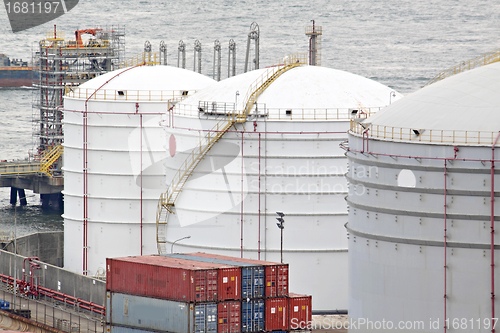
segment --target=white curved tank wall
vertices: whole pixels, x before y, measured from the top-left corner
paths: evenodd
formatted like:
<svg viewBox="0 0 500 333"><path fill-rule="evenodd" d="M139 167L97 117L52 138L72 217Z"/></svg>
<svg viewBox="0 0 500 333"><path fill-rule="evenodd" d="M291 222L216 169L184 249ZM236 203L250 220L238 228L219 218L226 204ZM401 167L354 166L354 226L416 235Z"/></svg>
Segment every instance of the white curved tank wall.
<svg viewBox="0 0 500 333"><path fill-rule="evenodd" d="M289 71L273 83L256 102L266 104L271 117L252 118L243 125L236 125L212 148L190 177L175 204L175 214L169 215L166 230L166 251L170 253L170 245L180 238L192 236L175 243L174 252L187 252L200 251L235 256L258 259L260 246L260 259L280 262L280 230L276 225L276 212L284 212L285 218L283 261L290 264L290 291L313 295L313 310L318 311L347 310L347 236L344 225L347 221L347 207L345 201L347 185L344 175L347 170L347 161L339 144L347 139L349 124L347 104L356 109L363 108L363 99L356 100L357 94L366 95L365 106L387 105L391 89L377 84L372 91L361 91L367 79L356 77L358 91L349 93L347 88L341 89L343 79L346 87L356 86L344 72L308 66ZM217 117L197 112L198 101L235 102L241 103L248 87L264 70L259 70L225 80L198 93L176 106L166 127L170 157L165 160L168 185L187 155L199 144L199 139L215 125ZM330 112L328 119L318 115L328 107L331 112L338 106L345 117L339 120ZM286 114L287 109L292 109L292 116ZM195 110L189 113L189 104Z"/></svg>
<svg viewBox="0 0 500 333"><path fill-rule="evenodd" d="M65 97L64 110L65 188L63 193L65 198L64 222L65 230L65 268L77 272L83 272L83 237L84 206L83 139L84 132L83 117L87 95L104 84L100 92L106 91L109 97L105 100L102 95L87 102L87 162L88 225L87 238L88 245L87 274L92 275L105 272L105 259L109 257L157 253L156 240L156 210L159 197L166 187L163 162L166 157L165 142L165 133L160 124L166 111L171 105L168 99L157 101L147 101L149 92L155 95L162 93L173 98L181 98L183 90L190 93L213 82L213 80L189 71L167 66L147 67L134 68L128 71L121 70L105 74L80 86L83 97ZM129 91L141 90L141 99L128 96L126 101L114 96L118 90Z"/></svg>
<svg viewBox="0 0 500 333"><path fill-rule="evenodd" d="M459 146L457 153L452 145L399 142L369 139L369 154L363 147L363 138L351 133L349 137L349 196L349 222L347 226L349 234L349 316L359 323L390 323L396 327L401 323L408 330L394 330L400 332L442 332L445 318L445 293L446 297L446 316L449 320L450 330L467 327L463 331L490 332L491 306L491 253L490 249L491 177L491 146ZM373 332L373 327L365 324L348 331ZM495 244L495 266L499 264L499 246ZM495 285L500 283L500 271L495 267ZM497 216L500 211L500 202L497 198L494 208ZM446 231L446 281L445 276L445 227ZM495 173L495 183L500 182L498 169ZM449 158L446 165L446 178L444 157ZM444 217L445 203L446 207L446 228ZM500 155L498 150L495 154L496 160ZM476 161L464 161L460 159L473 159ZM445 180L447 191L445 200Z"/></svg>
<svg viewBox="0 0 500 333"><path fill-rule="evenodd" d="M285 212L284 249L284 261L290 264L290 291L318 295L331 293L327 298L315 297L315 309L335 310L347 305L347 293L339 291L346 289L347 261L347 241L344 226L346 219L345 197L347 186L344 176L346 169L346 161L342 151L338 146L345 138L345 122L333 122L323 123L314 122L300 125L303 131L322 131L341 132L333 134L261 134L259 165L259 134L245 132L242 152L241 133L227 133L208 154L196 169L180 195L176 205L176 214L169 217L166 237L170 243L189 234L191 238L175 244L175 252L203 251L235 256L240 256L242 235L244 257L258 259L260 218L260 259L280 262L280 230L276 225L276 211ZM198 138L197 132L168 129L178 143L178 161L183 161L186 156L179 151L191 151L180 148L190 141L196 142ZM286 131L297 123L267 122L268 131ZM167 163L171 176L177 170L175 164ZM257 130L264 129L266 125L264 121L258 121ZM212 122L204 122L203 127L212 128ZM241 231L241 219L243 205L243 235ZM327 308L337 303L336 308Z"/></svg>
<svg viewBox="0 0 500 333"><path fill-rule="evenodd" d="M159 115L142 115L143 140L142 145L142 162L140 141L141 121L141 114L103 114L88 112L88 221L88 263L89 273L93 274L105 268L105 257L156 253L155 243L147 240L155 239L155 213L158 197L165 185L163 168L151 169L152 164L159 162L165 157L165 149L159 138L163 138L164 134L158 124ZM65 210L64 214L65 226L65 267L74 271L82 271L83 265L83 114L67 110L65 114L65 162ZM139 109L143 112L153 112L147 103L140 102ZM65 109L75 109L70 103L66 103ZM143 224L143 234L141 243L141 220ZM150 137L153 141L146 141L146 136ZM167 103L162 103L165 109Z"/></svg>

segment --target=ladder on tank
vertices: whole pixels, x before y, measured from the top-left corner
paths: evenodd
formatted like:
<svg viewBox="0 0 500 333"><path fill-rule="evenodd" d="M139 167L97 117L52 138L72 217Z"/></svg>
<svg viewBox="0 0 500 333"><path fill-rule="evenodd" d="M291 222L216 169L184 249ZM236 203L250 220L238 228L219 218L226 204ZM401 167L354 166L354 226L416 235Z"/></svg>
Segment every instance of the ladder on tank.
<svg viewBox="0 0 500 333"><path fill-rule="evenodd" d="M170 214L175 214L174 209L175 203L184 186L196 168L212 148L223 136L229 129L237 123L245 123L254 106L257 99L277 78L290 69L307 64L307 55L295 54L286 57L276 65L269 68L251 84L245 97L244 109L240 112L229 114L223 119L218 122L200 141L199 145L192 151L175 174L166 192L161 194L158 203L156 218L156 236L157 246L159 254L165 253L166 239L166 229L168 222L168 218Z"/></svg>

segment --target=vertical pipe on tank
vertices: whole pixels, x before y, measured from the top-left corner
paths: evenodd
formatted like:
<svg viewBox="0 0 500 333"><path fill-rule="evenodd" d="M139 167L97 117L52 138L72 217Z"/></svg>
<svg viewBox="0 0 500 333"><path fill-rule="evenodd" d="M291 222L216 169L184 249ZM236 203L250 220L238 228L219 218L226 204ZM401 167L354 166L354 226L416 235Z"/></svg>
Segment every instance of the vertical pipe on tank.
<svg viewBox="0 0 500 333"><path fill-rule="evenodd" d="M140 200L141 204L140 215L140 251L141 257L143 254L143 159L142 161L143 155L143 116L144 115L140 114L140 166L140 177L141 189ZM136 107L138 108L138 103L136 103ZM138 109L136 109L137 113Z"/></svg>
<svg viewBox="0 0 500 333"><path fill-rule="evenodd" d="M128 68L118 73L102 84L102 85L92 92L85 101L84 105L83 118L83 207L83 270L82 274L87 276L88 262L88 248L87 244L88 230L88 164L87 156L88 130L88 101L103 87L112 80L122 74L130 70L140 66L144 66L144 63Z"/></svg>
<svg viewBox="0 0 500 333"><path fill-rule="evenodd" d="M444 332L447 333L447 161L445 158L444 163Z"/></svg>
<svg viewBox="0 0 500 333"><path fill-rule="evenodd" d="M85 103L85 110L83 114L83 207L83 270L82 274L87 276L87 235L88 213L88 176L87 169L88 165L87 156L87 136L88 132L87 129L88 121L87 123L88 113L87 115L88 99Z"/></svg>
<svg viewBox="0 0 500 333"><path fill-rule="evenodd" d="M494 322L495 314L495 293L494 272L494 244L495 240L494 231L494 195L495 197L494 190L494 177L495 163L494 165L495 157L495 147L500 137L500 132L499 132L492 146L491 172L491 219L490 223L491 235L491 242L490 246L491 256L491 301L492 323ZM494 326L492 326L492 333L496 332Z"/></svg>
<svg viewBox="0 0 500 333"><path fill-rule="evenodd" d="M241 205L241 222L240 220L241 226L241 252L240 254L242 259L243 257L243 207L243 181L244 183L243 176L243 148L244 150L243 143L243 130L241 133L241 199L240 197Z"/></svg>
<svg viewBox="0 0 500 333"><path fill-rule="evenodd" d="M258 178L259 182L258 197L258 260L261 260L260 255L261 257L261 134L259 131L259 173Z"/></svg>

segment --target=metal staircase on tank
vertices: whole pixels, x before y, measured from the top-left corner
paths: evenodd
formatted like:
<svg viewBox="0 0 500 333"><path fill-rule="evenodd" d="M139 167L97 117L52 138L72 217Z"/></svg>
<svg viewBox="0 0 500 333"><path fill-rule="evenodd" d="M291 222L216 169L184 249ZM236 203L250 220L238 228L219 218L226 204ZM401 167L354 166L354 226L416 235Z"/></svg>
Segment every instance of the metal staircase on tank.
<svg viewBox="0 0 500 333"><path fill-rule="evenodd" d="M307 64L307 55L295 54L284 58L276 65L269 68L251 84L244 99L244 109L238 112L229 113L221 120L201 139L199 144L189 155L178 170L172 180L166 192L161 194L158 204L156 218L156 226L157 246L159 254L166 253L166 230L169 215L174 213L175 203L184 186L196 168L212 148L223 136L229 129L237 123L245 123L256 102L257 98L279 77L284 73L293 68Z"/></svg>

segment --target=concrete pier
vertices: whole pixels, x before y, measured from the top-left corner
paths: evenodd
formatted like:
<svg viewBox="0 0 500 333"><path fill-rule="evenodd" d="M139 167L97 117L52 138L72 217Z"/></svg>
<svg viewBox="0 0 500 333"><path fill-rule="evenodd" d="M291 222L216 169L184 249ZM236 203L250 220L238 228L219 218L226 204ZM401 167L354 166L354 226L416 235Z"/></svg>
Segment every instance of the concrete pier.
<svg viewBox="0 0 500 333"><path fill-rule="evenodd" d="M63 206L63 198L61 193L64 188L64 178L61 176L49 177L44 174L33 173L29 174L22 174L18 175L12 174L5 175L0 175L0 187L11 187L10 198L10 203L15 206L18 198L22 206L27 205L25 190L30 190L40 195L43 209L51 209L62 210Z"/></svg>

